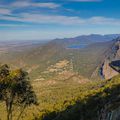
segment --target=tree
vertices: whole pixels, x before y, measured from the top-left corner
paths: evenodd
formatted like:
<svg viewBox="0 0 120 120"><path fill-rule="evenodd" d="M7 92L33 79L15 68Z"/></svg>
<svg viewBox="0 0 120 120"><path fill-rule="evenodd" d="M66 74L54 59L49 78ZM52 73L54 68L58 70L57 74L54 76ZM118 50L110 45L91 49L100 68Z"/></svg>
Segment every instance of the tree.
<svg viewBox="0 0 120 120"><path fill-rule="evenodd" d="M19 120L26 107L27 107L33 104L37 104L37 101L36 96L33 90L28 77L28 73L22 70L23 69L12 70L7 66L9 65L4 65L0 66L0 101L4 102L6 107L7 116L7 120L12 120L13 118L13 107L16 106L20 107L21 109L18 117L17 120Z"/></svg>

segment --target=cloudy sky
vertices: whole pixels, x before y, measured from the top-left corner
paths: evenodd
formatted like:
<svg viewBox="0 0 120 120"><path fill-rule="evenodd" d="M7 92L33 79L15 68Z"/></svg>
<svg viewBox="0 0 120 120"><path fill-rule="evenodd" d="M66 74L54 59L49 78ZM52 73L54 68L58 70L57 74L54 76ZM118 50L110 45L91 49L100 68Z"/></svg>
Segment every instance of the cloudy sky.
<svg viewBox="0 0 120 120"><path fill-rule="evenodd" d="M93 34L97 33L101 34L120 33L120 4L120 0L0 0L0 40L35 40L33 39L39 40L52 39L57 38L72 37L83 34Z"/></svg>

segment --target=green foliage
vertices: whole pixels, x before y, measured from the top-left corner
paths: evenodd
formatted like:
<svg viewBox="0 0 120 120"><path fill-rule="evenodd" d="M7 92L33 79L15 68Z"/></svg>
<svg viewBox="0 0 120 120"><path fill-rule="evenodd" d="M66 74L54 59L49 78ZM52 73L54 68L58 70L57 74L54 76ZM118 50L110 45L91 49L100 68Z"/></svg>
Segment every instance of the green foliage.
<svg viewBox="0 0 120 120"><path fill-rule="evenodd" d="M22 69L12 70L6 65L4 65L0 67L0 99L2 102L6 102L5 103L7 114L7 120L12 120L13 114L12 116L13 112L13 106L18 106L22 108L19 115L17 120L19 120L23 112L26 107L32 104L36 104L37 103L36 96L28 80L29 78L26 76L28 75L27 72L23 71Z"/></svg>
<svg viewBox="0 0 120 120"><path fill-rule="evenodd" d="M58 81L57 80L55 84L47 84L46 85L47 81L31 81L31 83L38 98L39 106L32 106L26 109L25 114L24 112L23 120L32 120L33 118L37 120L54 120L52 119L59 120L81 120L79 119L88 120L97 120L100 115L101 111L101 109L103 109L105 105L109 105L108 110L109 111L116 108L114 107L118 107L118 105L114 105L118 103L115 101L119 101L120 87L120 75L119 75L110 80L98 81L93 81L91 82L78 84L69 80L69 82L63 81ZM22 74L23 76L25 75L26 77L20 77L21 75L21 70L10 70L9 67L5 66L3 67L2 65L3 69L1 73L0 71L2 78L4 78L3 75L7 75L9 77L6 79L2 79L0 80L5 81L6 84L10 84L8 88L7 89L12 87L13 88L17 91L18 87L16 89L16 82L12 82L12 85L10 81L15 81L23 78L27 81L24 83L29 82L28 79L26 72ZM18 97L16 95L15 99L14 104L15 102L14 106L19 106L23 108L24 104L22 104L20 103L25 103L25 104L30 105L30 104L26 102L22 99L17 100L16 98L20 98L22 96ZM22 98L27 98L27 96L31 100L31 93L27 92L25 96L23 94ZM19 110L18 112L16 108L15 109L18 116ZM24 85L23 83L22 86Z"/></svg>
<svg viewBox="0 0 120 120"><path fill-rule="evenodd" d="M113 105L115 110L115 108L114 104L117 104L117 100L118 102L120 99L119 97L120 93L120 75L118 76L113 78L113 79L101 82L85 85L83 87L74 89L69 89L72 97L66 98L65 98L65 93L61 94L62 95L58 98L63 100L58 100L56 104L54 99L53 105L54 104L52 109L49 109L50 105L49 103L49 106L47 106L46 110L49 110L41 114L43 115L36 120L98 120L101 115L101 110L105 108L106 105L107 107L107 109L106 114L114 108L112 107ZM64 92L66 92L69 94L65 89ZM72 96L73 93L75 93L75 94ZM76 93L74 92L78 92L80 93ZM66 96L70 96L68 95L66 95ZM115 106L118 107L120 106Z"/></svg>

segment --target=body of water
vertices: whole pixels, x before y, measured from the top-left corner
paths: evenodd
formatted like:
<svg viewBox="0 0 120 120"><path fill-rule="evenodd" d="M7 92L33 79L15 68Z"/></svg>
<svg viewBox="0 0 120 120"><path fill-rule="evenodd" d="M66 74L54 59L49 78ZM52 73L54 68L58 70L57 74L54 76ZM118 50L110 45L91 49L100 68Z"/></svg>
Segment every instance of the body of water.
<svg viewBox="0 0 120 120"><path fill-rule="evenodd" d="M77 45L73 45L67 47L70 49L82 49L86 47L88 45L86 44L81 44Z"/></svg>

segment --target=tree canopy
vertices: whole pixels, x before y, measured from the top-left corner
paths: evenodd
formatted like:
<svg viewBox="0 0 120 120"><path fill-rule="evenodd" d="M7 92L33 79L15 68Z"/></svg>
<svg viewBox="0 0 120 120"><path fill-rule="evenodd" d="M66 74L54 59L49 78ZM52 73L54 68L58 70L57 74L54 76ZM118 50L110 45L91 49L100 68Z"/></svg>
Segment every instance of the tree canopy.
<svg viewBox="0 0 120 120"><path fill-rule="evenodd" d="M32 104L37 104L37 99L35 94L33 90L29 80L28 73L24 71L21 69L11 70L9 66L5 64L5 65L0 66L0 100L1 102L5 102L6 109L7 113L7 120L12 120L13 116L12 113L13 115L13 108L14 106L18 106L22 109L21 110L18 116L17 120L19 120L26 107L30 106Z"/></svg>

